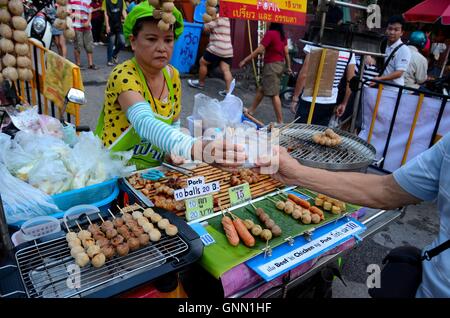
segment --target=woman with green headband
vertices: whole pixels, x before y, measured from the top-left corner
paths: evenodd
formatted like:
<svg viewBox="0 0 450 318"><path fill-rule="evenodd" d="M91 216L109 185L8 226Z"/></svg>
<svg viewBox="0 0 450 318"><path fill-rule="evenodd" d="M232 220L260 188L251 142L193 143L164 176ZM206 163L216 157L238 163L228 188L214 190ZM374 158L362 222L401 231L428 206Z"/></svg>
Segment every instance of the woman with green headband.
<svg viewBox="0 0 450 318"><path fill-rule="evenodd" d="M180 158L202 160L209 163L218 162L227 166L234 166L243 161L245 156L242 147L235 145L232 150L228 150L228 158L234 158L229 165L223 158L223 151L217 151L215 144L208 146L210 158L206 158L204 149L207 144L200 139L196 139L181 132L179 116L181 111L181 84L178 71L169 64L173 51L175 41L183 31L183 16L175 7L173 12L176 22L166 31L159 27L164 21L153 18L155 8L145 1L134 7L126 19L123 26L125 38L130 41L134 53L134 57L115 67L109 78L105 93L105 103L99 118L96 133L102 140L105 146L114 151L125 151L133 149L134 153L130 163L135 164L138 169L142 169L159 165L169 153L175 163L184 161ZM221 150L224 146L218 142ZM221 158L216 158L220 152Z"/></svg>

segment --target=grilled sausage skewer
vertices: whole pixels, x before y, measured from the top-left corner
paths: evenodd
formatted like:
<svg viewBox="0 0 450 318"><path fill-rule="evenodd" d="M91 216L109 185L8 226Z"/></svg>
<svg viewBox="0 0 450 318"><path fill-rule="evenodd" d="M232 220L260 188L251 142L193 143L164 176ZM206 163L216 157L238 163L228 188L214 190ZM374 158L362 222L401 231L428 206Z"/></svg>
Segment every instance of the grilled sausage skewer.
<svg viewBox="0 0 450 318"><path fill-rule="evenodd" d="M233 223L230 217L226 216L222 207L220 203L220 198L219 200L219 207L223 216L221 222L222 225L225 232L225 234L230 245L234 246L238 245L240 241L239 236Z"/></svg>

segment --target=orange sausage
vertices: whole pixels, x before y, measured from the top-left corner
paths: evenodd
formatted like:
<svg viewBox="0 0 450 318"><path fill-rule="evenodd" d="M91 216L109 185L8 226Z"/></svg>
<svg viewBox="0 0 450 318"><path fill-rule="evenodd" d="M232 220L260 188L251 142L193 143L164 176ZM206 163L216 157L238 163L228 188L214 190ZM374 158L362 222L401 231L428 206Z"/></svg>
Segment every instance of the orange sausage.
<svg viewBox="0 0 450 318"><path fill-rule="evenodd" d="M294 202L295 203L306 209L309 209L311 205L310 204L308 201L304 200L293 194L288 194L288 198Z"/></svg>
<svg viewBox="0 0 450 318"><path fill-rule="evenodd" d="M309 208L310 212L314 214L316 214L320 216L321 220L324 220L324 212L322 210L315 206L313 206Z"/></svg>
<svg viewBox="0 0 450 318"><path fill-rule="evenodd" d="M226 216L224 216L221 222L225 232L227 238L229 242L232 246L236 246L239 244L240 240L234 225L233 226L233 222L230 217Z"/></svg>
<svg viewBox="0 0 450 318"><path fill-rule="evenodd" d="M234 226L240 238L247 247L253 247L255 244L255 240L243 222L240 218L237 218L233 220L233 222Z"/></svg>

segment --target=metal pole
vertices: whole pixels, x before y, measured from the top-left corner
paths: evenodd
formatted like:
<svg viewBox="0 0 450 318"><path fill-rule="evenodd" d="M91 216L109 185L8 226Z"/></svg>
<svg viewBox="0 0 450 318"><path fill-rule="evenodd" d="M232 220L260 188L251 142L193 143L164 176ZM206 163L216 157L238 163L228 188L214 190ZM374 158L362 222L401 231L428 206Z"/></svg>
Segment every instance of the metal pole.
<svg viewBox="0 0 450 318"><path fill-rule="evenodd" d="M365 60L365 55L361 55L360 59L359 72L359 78L358 89L356 93L354 102L354 106L351 125L350 130L353 134L355 127L358 112L360 105L361 92L363 88L363 82L362 84L364 70Z"/></svg>
<svg viewBox="0 0 450 318"><path fill-rule="evenodd" d="M326 20L326 12L324 12L326 11L322 12L321 22L321 26L319 36L319 43L322 43L322 40L325 26Z"/></svg>
<svg viewBox="0 0 450 318"><path fill-rule="evenodd" d="M334 1L335 4L338 5L346 7L354 8L363 10L367 11L369 7L360 5L357 4L349 3L341 1ZM329 0L328 3L330 2Z"/></svg>

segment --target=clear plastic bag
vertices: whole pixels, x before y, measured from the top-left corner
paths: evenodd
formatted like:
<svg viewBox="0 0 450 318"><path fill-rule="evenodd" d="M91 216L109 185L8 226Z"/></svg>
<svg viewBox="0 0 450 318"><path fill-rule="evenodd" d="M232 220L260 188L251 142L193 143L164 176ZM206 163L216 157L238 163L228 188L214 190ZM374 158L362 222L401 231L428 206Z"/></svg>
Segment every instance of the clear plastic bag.
<svg viewBox="0 0 450 318"><path fill-rule="evenodd" d="M54 155L45 155L38 161L30 172L28 182L32 185L48 194L54 194L70 190L73 177L73 175L69 172L61 159Z"/></svg>
<svg viewBox="0 0 450 318"><path fill-rule="evenodd" d="M58 208L54 203L51 197L25 182L11 175L5 165L0 163L0 185L0 192L4 205L6 217L8 224L24 221L37 216L52 214L58 212Z"/></svg>
<svg viewBox="0 0 450 318"><path fill-rule="evenodd" d="M194 100L194 105L193 116L195 120L202 120L202 125L203 129L214 128L218 128L222 129L226 127L227 117L223 114L222 107L219 101L216 99L211 98L204 94L200 93L195 95Z"/></svg>
<svg viewBox="0 0 450 318"><path fill-rule="evenodd" d="M214 99L203 94L200 93L195 95L194 100L194 108L192 118L195 120L202 120L203 129L214 128L224 129L226 127L235 127L241 123L243 104L242 100L236 96L229 94L221 101Z"/></svg>

